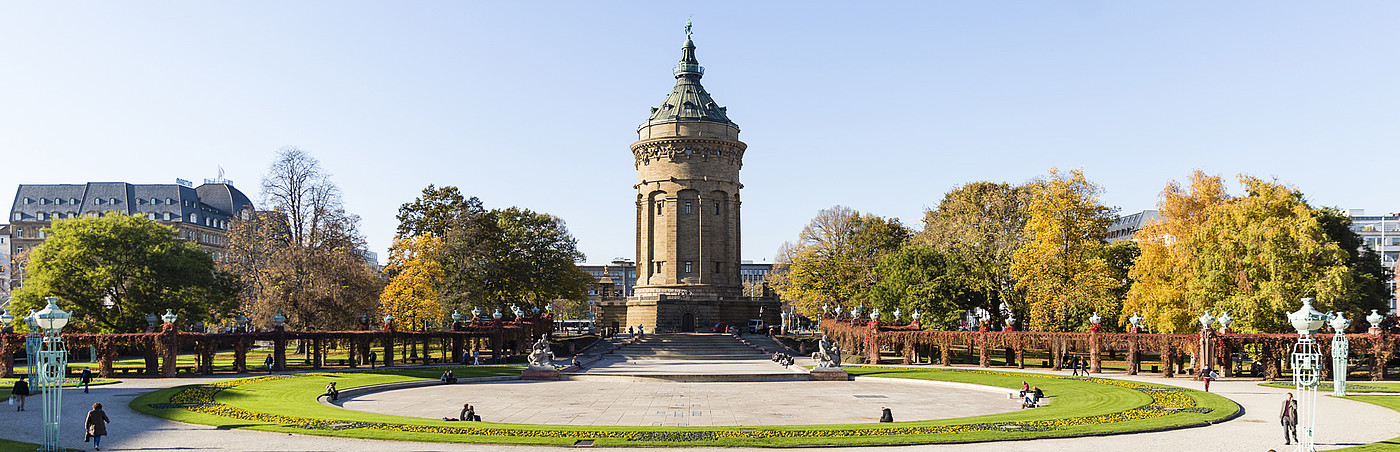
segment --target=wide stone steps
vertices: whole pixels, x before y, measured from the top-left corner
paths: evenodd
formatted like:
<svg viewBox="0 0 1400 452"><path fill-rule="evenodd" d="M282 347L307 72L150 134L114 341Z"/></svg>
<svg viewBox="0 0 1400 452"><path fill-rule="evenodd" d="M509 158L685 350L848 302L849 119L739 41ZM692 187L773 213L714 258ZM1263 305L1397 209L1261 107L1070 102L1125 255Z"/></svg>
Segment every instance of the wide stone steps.
<svg viewBox="0 0 1400 452"><path fill-rule="evenodd" d="M763 352L726 334L685 333L681 334L646 335L635 342L617 350L616 355L631 359L750 359L767 356Z"/></svg>

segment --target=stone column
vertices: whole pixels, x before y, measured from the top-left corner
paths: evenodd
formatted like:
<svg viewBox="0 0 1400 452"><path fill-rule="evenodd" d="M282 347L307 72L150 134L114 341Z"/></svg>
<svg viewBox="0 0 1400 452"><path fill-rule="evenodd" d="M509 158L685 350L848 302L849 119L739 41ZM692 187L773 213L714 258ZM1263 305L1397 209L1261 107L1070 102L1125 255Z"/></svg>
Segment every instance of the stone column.
<svg viewBox="0 0 1400 452"><path fill-rule="evenodd" d="M173 324L165 324L159 338L164 346L164 352L162 357L161 370L160 375L167 378L175 376L177 371L176 362L178 357L179 349L178 337L174 329Z"/></svg>
<svg viewBox="0 0 1400 452"><path fill-rule="evenodd" d="M274 370L283 372L286 368L286 341L285 326L275 326L274 351Z"/></svg>
<svg viewBox="0 0 1400 452"><path fill-rule="evenodd" d="M391 326L390 328L386 329L383 339L383 367L393 367L394 363L394 332Z"/></svg>
<svg viewBox="0 0 1400 452"><path fill-rule="evenodd" d="M1139 342L1136 334L1128 338L1128 347L1127 356L1125 357L1127 370L1126 370L1128 375L1137 375L1139 368Z"/></svg>
<svg viewBox="0 0 1400 452"><path fill-rule="evenodd" d="M1089 351L1090 367L1089 371L1093 373L1102 373L1101 362L1101 334L1096 331L1090 333L1089 343L1088 347Z"/></svg>
<svg viewBox="0 0 1400 452"><path fill-rule="evenodd" d="M234 341L234 364L235 372L240 373L247 373L247 355L249 343L245 337L241 336Z"/></svg>
<svg viewBox="0 0 1400 452"><path fill-rule="evenodd" d="M15 338L11 333L0 334L0 378L14 378L14 372L13 367L14 363L14 354L10 345Z"/></svg>

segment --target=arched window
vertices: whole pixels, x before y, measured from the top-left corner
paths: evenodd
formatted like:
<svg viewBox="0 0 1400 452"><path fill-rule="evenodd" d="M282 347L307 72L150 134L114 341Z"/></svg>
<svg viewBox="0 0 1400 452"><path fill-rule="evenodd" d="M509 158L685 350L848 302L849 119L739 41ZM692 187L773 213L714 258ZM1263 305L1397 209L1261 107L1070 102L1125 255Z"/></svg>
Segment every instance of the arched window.
<svg viewBox="0 0 1400 452"><path fill-rule="evenodd" d="M686 201L684 207L684 213L687 214L691 214L692 212L692 202Z"/></svg>
<svg viewBox="0 0 1400 452"><path fill-rule="evenodd" d="M196 213L191 213L189 216L189 222L192 223L198 224L198 217Z"/></svg>
<svg viewBox="0 0 1400 452"><path fill-rule="evenodd" d="M164 212L164 221L170 221L172 216L173 215L169 212Z"/></svg>

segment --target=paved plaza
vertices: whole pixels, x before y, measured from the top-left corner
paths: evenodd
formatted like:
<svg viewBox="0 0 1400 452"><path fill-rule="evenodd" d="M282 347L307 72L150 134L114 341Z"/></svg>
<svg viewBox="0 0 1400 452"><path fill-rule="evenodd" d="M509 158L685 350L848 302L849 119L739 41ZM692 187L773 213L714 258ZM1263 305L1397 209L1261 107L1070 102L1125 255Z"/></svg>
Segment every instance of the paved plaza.
<svg viewBox="0 0 1400 452"><path fill-rule="evenodd" d="M1006 390L950 383L889 379L873 379L851 382L789 381L765 382L681 382L657 379L610 376L567 381L533 382L495 382L465 385L439 385L374 393L341 400L346 409L423 418L456 417L463 403L472 403L483 420L510 423L625 426L740 426L796 424L877 423L882 405L890 407L900 421L925 420L992 414L1020 409L1019 402L1008 398Z"/></svg>

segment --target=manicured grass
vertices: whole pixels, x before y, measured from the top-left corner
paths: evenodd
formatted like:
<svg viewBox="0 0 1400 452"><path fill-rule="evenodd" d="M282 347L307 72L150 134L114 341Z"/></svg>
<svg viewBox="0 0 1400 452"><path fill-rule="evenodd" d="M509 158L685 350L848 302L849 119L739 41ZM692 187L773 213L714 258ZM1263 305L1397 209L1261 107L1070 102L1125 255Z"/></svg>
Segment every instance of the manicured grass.
<svg viewBox="0 0 1400 452"><path fill-rule="evenodd" d="M569 445L580 439L594 439L599 446L728 446L767 447L937 443L986 441L1130 432L1203 424L1234 416L1239 406L1225 398L1192 390L1109 379L1073 379L1065 377L977 370L850 367L852 373L858 375L950 381L1018 388L1022 379L1043 389L1053 402L1042 408L966 418L894 423L745 427L624 427L535 425L474 422L465 423L357 412L320 404L316 398L330 380L343 389L375 384L436 378L444 368L305 374L300 376L245 379L221 390L199 385L160 390L137 398L130 405L138 411L183 422L280 432L394 440ZM520 372L518 367L477 366L452 368L460 378ZM170 402L206 403L192 407L168 406Z"/></svg>
<svg viewBox="0 0 1400 452"><path fill-rule="evenodd" d="M29 443L0 439L0 452L33 452L40 448L38 444ZM80 451L76 449L64 448L69 451Z"/></svg>
<svg viewBox="0 0 1400 452"><path fill-rule="evenodd" d="M1400 382L1380 381L1371 381L1362 380L1358 381L1347 381L1346 388L1349 393L1400 393ZM1295 388L1293 384L1284 382L1265 382L1259 384L1262 386L1289 389ZM1331 381L1319 382L1318 391L1329 393L1333 392L1333 384Z"/></svg>
<svg viewBox="0 0 1400 452"><path fill-rule="evenodd" d="M1364 445L1345 448L1335 450L1350 452L1361 452L1400 451L1400 438L1395 438L1388 440ZM1346 399L1351 400L1355 400L1382 406L1398 411L1400 411L1400 396L1370 396L1361 395L1357 396L1347 396Z"/></svg>

